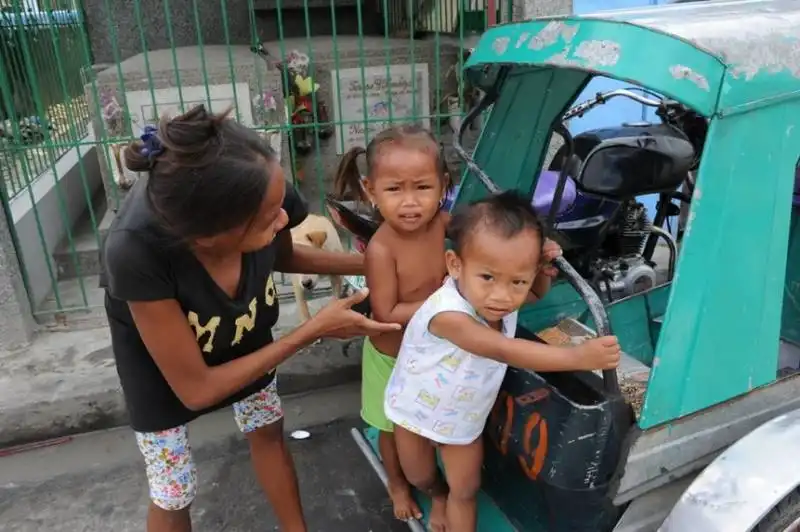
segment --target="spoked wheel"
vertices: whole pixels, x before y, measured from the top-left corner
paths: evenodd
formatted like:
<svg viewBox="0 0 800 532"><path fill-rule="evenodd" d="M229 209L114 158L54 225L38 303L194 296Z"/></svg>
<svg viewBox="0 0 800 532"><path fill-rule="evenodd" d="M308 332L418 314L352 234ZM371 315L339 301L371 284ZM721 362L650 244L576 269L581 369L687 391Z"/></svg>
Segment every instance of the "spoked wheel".
<svg viewBox="0 0 800 532"><path fill-rule="evenodd" d="M755 532L800 532L800 488L796 489L785 498L763 518L761 522L752 530Z"/></svg>

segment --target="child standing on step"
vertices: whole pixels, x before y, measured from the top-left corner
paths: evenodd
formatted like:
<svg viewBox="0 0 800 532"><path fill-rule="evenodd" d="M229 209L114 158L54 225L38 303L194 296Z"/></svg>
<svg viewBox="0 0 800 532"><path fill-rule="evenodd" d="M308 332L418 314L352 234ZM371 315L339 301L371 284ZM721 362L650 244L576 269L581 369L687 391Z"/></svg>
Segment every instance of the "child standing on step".
<svg viewBox="0 0 800 532"><path fill-rule="evenodd" d="M405 325L426 299L440 287L445 276L445 229L450 215L441 210L449 185L449 179L439 145L431 133L417 126L401 126L385 130L372 139L366 149L354 148L344 156L337 175L337 188L362 189L381 215L382 223L365 250L365 270L374 320ZM385 388L394 366L402 338L402 331L365 338L363 351L362 418L371 426L379 430L379 449L388 477L388 487L396 518L404 520L421 517L420 510L412 498L409 484L402 473L393 436L393 424L385 417L383 405ZM355 160L360 154L366 154L367 176L362 180ZM434 512L444 521L443 500L435 503Z"/></svg>
<svg viewBox="0 0 800 532"><path fill-rule="evenodd" d="M446 252L446 265L449 275L444 284L417 311L406 327L396 364L387 388L384 406L387 418L396 425L395 438L403 473L414 486L431 496L434 502L446 499L446 520L444 526L448 532L468 532L476 530L476 495L480 486L483 451L481 435L503 380L507 365L540 371L611 369L619 364L620 348L615 337L596 338L571 348L556 347L515 338L518 309L528 300L538 300L549 288L553 268L546 264L561 253L557 244L543 239L542 229L529 202L511 193L505 193L475 203L453 217L449 229L454 248ZM434 447L439 448L447 483L438 475Z"/></svg>

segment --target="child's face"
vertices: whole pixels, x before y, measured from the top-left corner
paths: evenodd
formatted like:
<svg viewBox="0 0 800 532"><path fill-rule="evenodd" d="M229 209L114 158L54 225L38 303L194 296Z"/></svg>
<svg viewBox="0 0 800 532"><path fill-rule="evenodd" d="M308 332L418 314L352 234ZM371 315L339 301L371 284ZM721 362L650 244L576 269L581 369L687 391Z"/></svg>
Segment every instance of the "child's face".
<svg viewBox="0 0 800 532"><path fill-rule="evenodd" d="M444 192L437 168L435 154L416 148L399 145L390 147L377 154L372 173L365 181L365 188L371 199L375 204L384 220L399 232L410 233L426 226L437 214Z"/></svg>
<svg viewBox="0 0 800 532"><path fill-rule="evenodd" d="M524 303L539 269L542 242L540 234L533 230L526 230L505 241L488 227L479 227L469 236L460 257L451 250L447 251L446 261L450 276L457 280L459 289L465 298L488 323L497 323L505 316L519 309Z"/></svg>

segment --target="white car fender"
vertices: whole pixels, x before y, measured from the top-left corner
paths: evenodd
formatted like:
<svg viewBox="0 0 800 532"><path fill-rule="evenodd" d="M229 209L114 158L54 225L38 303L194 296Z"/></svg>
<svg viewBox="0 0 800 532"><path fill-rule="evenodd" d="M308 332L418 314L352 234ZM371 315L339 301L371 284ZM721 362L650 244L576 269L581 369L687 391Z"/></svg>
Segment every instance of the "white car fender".
<svg viewBox="0 0 800 532"><path fill-rule="evenodd" d="M783 499L800 484L800 462L797 458L797 453L800 449L800 408L777 417L760 426L727 449L702 471L680 498L660 528L658 532L749 532Z"/></svg>

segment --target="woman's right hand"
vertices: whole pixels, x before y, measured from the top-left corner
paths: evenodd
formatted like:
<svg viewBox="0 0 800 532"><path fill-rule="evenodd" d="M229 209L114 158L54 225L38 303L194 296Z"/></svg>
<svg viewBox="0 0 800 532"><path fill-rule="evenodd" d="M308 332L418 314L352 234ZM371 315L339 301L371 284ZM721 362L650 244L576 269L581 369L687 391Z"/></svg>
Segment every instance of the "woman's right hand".
<svg viewBox="0 0 800 532"><path fill-rule="evenodd" d="M389 332L396 332L402 329L401 325L396 323L384 323L375 321L355 311L351 307L363 301L368 296L368 289L363 289L346 298L334 300L312 317L308 324L312 326L317 336L322 337L344 339L361 336L373 336Z"/></svg>

